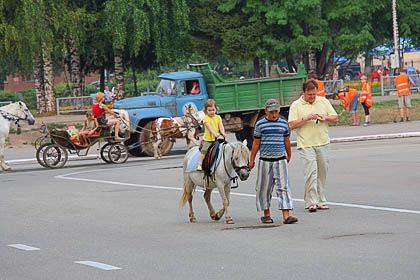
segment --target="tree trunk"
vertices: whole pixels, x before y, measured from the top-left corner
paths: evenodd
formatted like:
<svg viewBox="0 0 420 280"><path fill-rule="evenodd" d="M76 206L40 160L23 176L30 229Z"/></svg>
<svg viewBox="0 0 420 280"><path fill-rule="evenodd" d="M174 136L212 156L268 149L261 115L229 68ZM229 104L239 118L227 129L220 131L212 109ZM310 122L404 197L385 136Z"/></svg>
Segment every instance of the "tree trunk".
<svg viewBox="0 0 420 280"><path fill-rule="evenodd" d="M368 50L366 53L365 59L364 72L363 70L364 75L368 76L369 78L370 76L370 74L372 70L372 67L373 57L368 54Z"/></svg>
<svg viewBox="0 0 420 280"><path fill-rule="evenodd" d="M104 92L105 86L105 79L106 81L105 74L105 69L106 68L102 67L100 69L100 91L103 92Z"/></svg>
<svg viewBox="0 0 420 280"><path fill-rule="evenodd" d="M327 69L327 53L328 47L324 44L321 51L319 51L316 53L317 61L317 67L316 71L319 78L323 78L325 76Z"/></svg>
<svg viewBox="0 0 420 280"><path fill-rule="evenodd" d="M33 67L34 75L34 83L36 98L36 107L38 112L41 113L45 113L46 111L45 93L44 89L43 78L43 63L41 55L38 55L34 60L34 69Z"/></svg>
<svg viewBox="0 0 420 280"><path fill-rule="evenodd" d="M117 100L119 100L125 98L124 79L124 66L122 61L122 57L118 55L115 55L114 59L115 75L116 84L115 95Z"/></svg>
<svg viewBox="0 0 420 280"><path fill-rule="evenodd" d="M46 111L46 113L55 113L56 111L56 104L54 89L54 76L52 63L51 56L51 49L47 47L44 46L42 53L43 57L43 65L44 79L43 79L45 95Z"/></svg>
<svg viewBox="0 0 420 280"><path fill-rule="evenodd" d="M256 57L253 59L254 71L254 78L259 78L261 77L260 72L260 61L258 57Z"/></svg>
<svg viewBox="0 0 420 280"><path fill-rule="evenodd" d="M71 70L72 94L72 96L78 97L83 95L82 82L82 74L80 62L80 58L78 52L78 50L74 43L74 39L70 39L68 40L70 47L69 46L69 51Z"/></svg>

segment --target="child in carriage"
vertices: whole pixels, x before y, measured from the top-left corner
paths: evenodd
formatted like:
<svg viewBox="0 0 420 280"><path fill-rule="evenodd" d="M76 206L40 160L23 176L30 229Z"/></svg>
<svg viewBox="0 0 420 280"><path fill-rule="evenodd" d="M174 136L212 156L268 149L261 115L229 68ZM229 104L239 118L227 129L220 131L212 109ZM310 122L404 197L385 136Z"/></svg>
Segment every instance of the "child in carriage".
<svg viewBox="0 0 420 280"><path fill-rule="evenodd" d="M117 114L111 110L104 104L103 103L105 100L105 94L102 92L98 92L96 95L96 101L97 102L92 105L92 111L93 115L97 120L99 125L115 126L115 135L114 137L115 141L123 141L124 139L120 137L119 138L120 124L120 120L117 118L106 118L106 114L110 114L116 116L117 116Z"/></svg>
<svg viewBox="0 0 420 280"><path fill-rule="evenodd" d="M94 134L97 130L99 126L97 119L95 118L91 112L87 112L86 114L86 118L84 121L82 129L79 134L85 135L89 135L87 136Z"/></svg>
<svg viewBox="0 0 420 280"><path fill-rule="evenodd" d="M222 120L220 116L216 114L217 109L216 108L216 102L212 99L208 99L206 103L205 102L204 113L206 114L203 120L204 128L204 133L202 145L201 150L201 156L197 168L198 172L202 170L202 163L207 152L212 144L218 139L223 139L225 136L225 131Z"/></svg>

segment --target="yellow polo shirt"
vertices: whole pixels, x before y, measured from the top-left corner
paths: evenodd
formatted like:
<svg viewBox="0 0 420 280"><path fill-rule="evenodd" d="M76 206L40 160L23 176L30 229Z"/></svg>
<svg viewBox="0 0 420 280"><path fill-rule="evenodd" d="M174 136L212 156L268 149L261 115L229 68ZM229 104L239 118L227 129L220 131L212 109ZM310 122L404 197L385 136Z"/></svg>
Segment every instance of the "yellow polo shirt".
<svg viewBox="0 0 420 280"><path fill-rule="evenodd" d="M328 126L327 122L320 122L316 123L313 119L312 121L308 121L302 126L296 129L297 137L297 148L303 148L326 145L330 143L328 132ZM288 121L291 122L291 121L300 120L304 117L311 113L329 116L337 114L331 104L327 99L323 97L317 96L313 104L311 104L305 101L302 97L292 103L290 108Z"/></svg>
<svg viewBox="0 0 420 280"><path fill-rule="evenodd" d="M222 121L221 117L217 114L213 116L215 117L211 117L207 115L206 115L203 120L204 128L204 133L203 138L206 142L207 141L211 142L216 140L215 136L207 129L206 124L208 122L215 132L220 133L219 129L219 125Z"/></svg>

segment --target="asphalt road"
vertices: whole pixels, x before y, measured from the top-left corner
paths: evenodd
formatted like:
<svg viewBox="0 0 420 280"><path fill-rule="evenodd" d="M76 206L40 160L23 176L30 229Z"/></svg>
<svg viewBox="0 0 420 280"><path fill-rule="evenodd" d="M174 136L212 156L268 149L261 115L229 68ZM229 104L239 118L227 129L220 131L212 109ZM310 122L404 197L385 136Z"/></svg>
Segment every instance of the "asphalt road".
<svg viewBox="0 0 420 280"><path fill-rule="evenodd" d="M420 271L420 176L418 169L420 161L420 138L409 138L336 144L331 144L331 162L327 192L331 209L314 213L305 212L302 201L303 195L302 165L294 148L289 171L295 206L293 213L300 221L293 225L283 225L274 200L272 211L275 226L262 225L255 209L254 185L256 178L256 171L232 193L230 212L236 223L228 226L223 220L215 222L210 220L201 192L196 192L194 204L198 224L188 223L188 209L178 207L182 184L182 148L159 162L149 158L131 159L123 165L107 165L96 159L69 162L66 167L58 170L45 169L31 162L14 165L14 172L0 174L0 279L216 279L418 279ZM216 209L220 207L219 195L214 192L213 199Z"/></svg>

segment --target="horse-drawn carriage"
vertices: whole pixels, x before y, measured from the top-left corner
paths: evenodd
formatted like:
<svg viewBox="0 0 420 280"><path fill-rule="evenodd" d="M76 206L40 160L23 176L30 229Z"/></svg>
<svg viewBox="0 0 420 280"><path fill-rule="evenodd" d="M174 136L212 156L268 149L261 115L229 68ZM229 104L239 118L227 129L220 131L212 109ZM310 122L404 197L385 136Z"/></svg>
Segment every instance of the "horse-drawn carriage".
<svg viewBox="0 0 420 280"><path fill-rule="evenodd" d="M44 127L44 136L43 136L36 140L35 144L37 161L41 166L49 168L60 168L64 166L68 159L68 154L75 154L78 156L87 156L90 148L96 145L102 160L107 163L113 163L118 164L126 162L128 158L128 151L123 142L130 138L130 129L125 129L122 141L115 141L113 135L109 126L104 125L99 127L95 133L89 135L79 134L78 137L72 137L68 131ZM124 125L125 120L119 116Z"/></svg>

